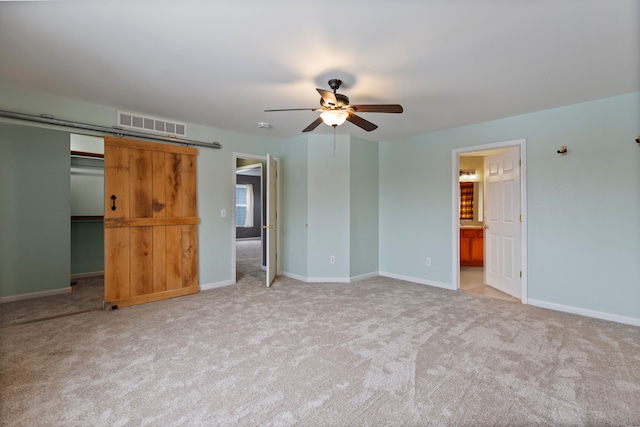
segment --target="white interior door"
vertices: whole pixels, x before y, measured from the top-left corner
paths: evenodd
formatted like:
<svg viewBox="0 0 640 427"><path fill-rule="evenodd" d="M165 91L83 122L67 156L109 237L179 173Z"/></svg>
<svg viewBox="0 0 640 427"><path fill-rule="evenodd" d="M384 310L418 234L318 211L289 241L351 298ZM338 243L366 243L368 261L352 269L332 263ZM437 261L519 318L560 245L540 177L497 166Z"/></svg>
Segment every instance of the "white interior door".
<svg viewBox="0 0 640 427"><path fill-rule="evenodd" d="M522 298L521 258L520 183L520 153L519 147L513 147L499 153L485 157L484 165L485 169L486 201L485 234L485 283L497 289L520 299Z"/></svg>
<svg viewBox="0 0 640 427"><path fill-rule="evenodd" d="M266 268L266 286L269 287L275 278L277 269L277 259L276 255L277 251L276 239L277 233L276 225L277 223L277 169L277 163L275 159L267 154L267 181L266 185L267 191L266 212L265 225L263 226L266 230L266 237L267 241L266 252L267 263Z"/></svg>

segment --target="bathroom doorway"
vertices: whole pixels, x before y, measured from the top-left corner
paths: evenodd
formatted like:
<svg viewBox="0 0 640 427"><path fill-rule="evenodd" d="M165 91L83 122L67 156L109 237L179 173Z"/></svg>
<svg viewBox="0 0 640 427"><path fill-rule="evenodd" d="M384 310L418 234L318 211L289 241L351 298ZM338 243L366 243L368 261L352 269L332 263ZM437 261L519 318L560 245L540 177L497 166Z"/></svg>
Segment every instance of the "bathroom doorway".
<svg viewBox="0 0 640 427"><path fill-rule="evenodd" d="M525 214L526 210L525 175L525 140L518 140L454 150L453 156L454 170L453 239L454 255L453 276L456 287L462 291L495 298L526 303L526 237Z"/></svg>

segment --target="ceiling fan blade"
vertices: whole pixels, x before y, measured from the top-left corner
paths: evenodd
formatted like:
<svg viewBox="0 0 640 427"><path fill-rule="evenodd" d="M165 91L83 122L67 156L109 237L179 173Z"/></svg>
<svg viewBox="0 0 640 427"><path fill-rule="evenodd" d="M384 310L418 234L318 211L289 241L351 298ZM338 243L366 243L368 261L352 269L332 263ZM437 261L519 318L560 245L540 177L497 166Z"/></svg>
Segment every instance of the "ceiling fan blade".
<svg viewBox="0 0 640 427"><path fill-rule="evenodd" d="M358 112L368 112L391 113L403 113L403 107L398 104L370 104L368 105L350 105L349 107L353 109L353 111Z"/></svg>
<svg viewBox="0 0 640 427"><path fill-rule="evenodd" d="M338 102L334 93L323 89L317 88L316 90L318 91L325 103L330 105L337 106Z"/></svg>
<svg viewBox="0 0 640 427"><path fill-rule="evenodd" d="M349 114L346 119L346 120L363 129L366 131L371 131L375 130L378 126L352 113L349 113Z"/></svg>
<svg viewBox="0 0 640 427"><path fill-rule="evenodd" d="M263 110L266 112L270 112L289 111L320 111L323 109L321 108L295 108L293 109L273 109Z"/></svg>
<svg viewBox="0 0 640 427"><path fill-rule="evenodd" d="M313 130L317 127L323 122L322 118L319 117L315 120L302 131L303 132L308 132Z"/></svg>

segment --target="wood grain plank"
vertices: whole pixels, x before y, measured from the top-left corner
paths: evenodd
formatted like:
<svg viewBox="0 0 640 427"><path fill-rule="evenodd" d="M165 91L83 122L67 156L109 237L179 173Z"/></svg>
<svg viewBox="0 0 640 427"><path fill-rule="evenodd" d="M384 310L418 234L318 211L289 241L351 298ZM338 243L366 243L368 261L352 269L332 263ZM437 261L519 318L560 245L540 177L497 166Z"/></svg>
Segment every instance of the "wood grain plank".
<svg viewBox="0 0 640 427"><path fill-rule="evenodd" d="M109 139L108 143L114 146L139 149L145 150L150 149L157 151L176 153L193 155L197 155L199 149L195 148L176 145L143 141L112 137L105 137L105 144Z"/></svg>
<svg viewBox="0 0 640 427"><path fill-rule="evenodd" d="M173 217L171 218L133 218L111 219L105 219L104 224L106 228L125 227L136 227L157 226L180 225L194 225L199 223L199 217Z"/></svg>
<svg viewBox="0 0 640 427"><path fill-rule="evenodd" d="M106 229L104 234L105 242L105 268L104 272L105 292L104 301L110 301L130 297L129 278L130 267L129 262L129 229L125 228L116 228L114 229Z"/></svg>
<svg viewBox="0 0 640 427"><path fill-rule="evenodd" d="M181 162L182 156L179 154L173 153L169 153L166 155L165 168L166 192L166 217L178 217L182 215L182 193L181 189L182 183L182 171Z"/></svg>
<svg viewBox="0 0 640 427"><path fill-rule="evenodd" d="M184 154L183 153L181 162L182 176L182 216L197 216L197 206L196 202L197 194L196 181L197 183L196 170L196 157Z"/></svg>
<svg viewBox="0 0 640 427"><path fill-rule="evenodd" d="M166 153L156 151L152 151L152 175L153 179L152 184L152 205L153 217L166 217L166 191L165 168L165 159Z"/></svg>
<svg viewBox="0 0 640 427"><path fill-rule="evenodd" d="M166 226L166 247L167 247L165 263L166 263L166 290L182 288L183 263L182 262L182 237L181 226L175 225L177 226Z"/></svg>
<svg viewBox="0 0 640 427"><path fill-rule="evenodd" d="M166 290L166 226L155 226L153 229L153 293L161 292Z"/></svg>
<svg viewBox="0 0 640 427"><path fill-rule="evenodd" d="M131 296L136 296L149 294L153 292L153 261L152 242L153 238L152 227L134 227L129 229L130 233L130 282Z"/></svg>
<svg viewBox="0 0 640 427"><path fill-rule="evenodd" d="M110 309L113 305L117 305L119 307L124 307L167 299L196 293L200 291L198 286L193 286L193 287L168 290L163 292L144 295L108 301L105 305L105 309Z"/></svg>
<svg viewBox="0 0 640 427"><path fill-rule="evenodd" d="M198 247L197 226L193 225L188 226L182 226L182 251L183 273L182 286L185 287L198 286Z"/></svg>
<svg viewBox="0 0 640 427"><path fill-rule="evenodd" d="M153 217L152 201L153 195L152 156L152 151L136 149L130 149L130 217L141 217L146 218Z"/></svg>

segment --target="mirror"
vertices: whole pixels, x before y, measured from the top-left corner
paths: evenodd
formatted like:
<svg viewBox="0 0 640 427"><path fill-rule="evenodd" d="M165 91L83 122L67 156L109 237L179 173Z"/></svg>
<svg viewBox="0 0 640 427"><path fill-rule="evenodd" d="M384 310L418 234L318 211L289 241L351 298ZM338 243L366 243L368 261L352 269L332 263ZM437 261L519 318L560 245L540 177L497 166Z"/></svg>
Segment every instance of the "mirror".
<svg viewBox="0 0 640 427"><path fill-rule="evenodd" d="M482 187L480 182L462 181L464 182L460 182L460 223L470 223L474 224L483 222L483 215L482 217L483 208Z"/></svg>
<svg viewBox="0 0 640 427"><path fill-rule="evenodd" d="M460 218L459 216L460 221L474 221L474 214L476 210L474 204L475 199L474 194L474 182L460 182Z"/></svg>
<svg viewBox="0 0 640 427"><path fill-rule="evenodd" d="M484 220L483 215L484 210L483 201L483 182L484 160L482 156L469 154L459 156L459 164L460 168L459 175L460 187L459 192L460 214L460 224L466 226L481 226Z"/></svg>

